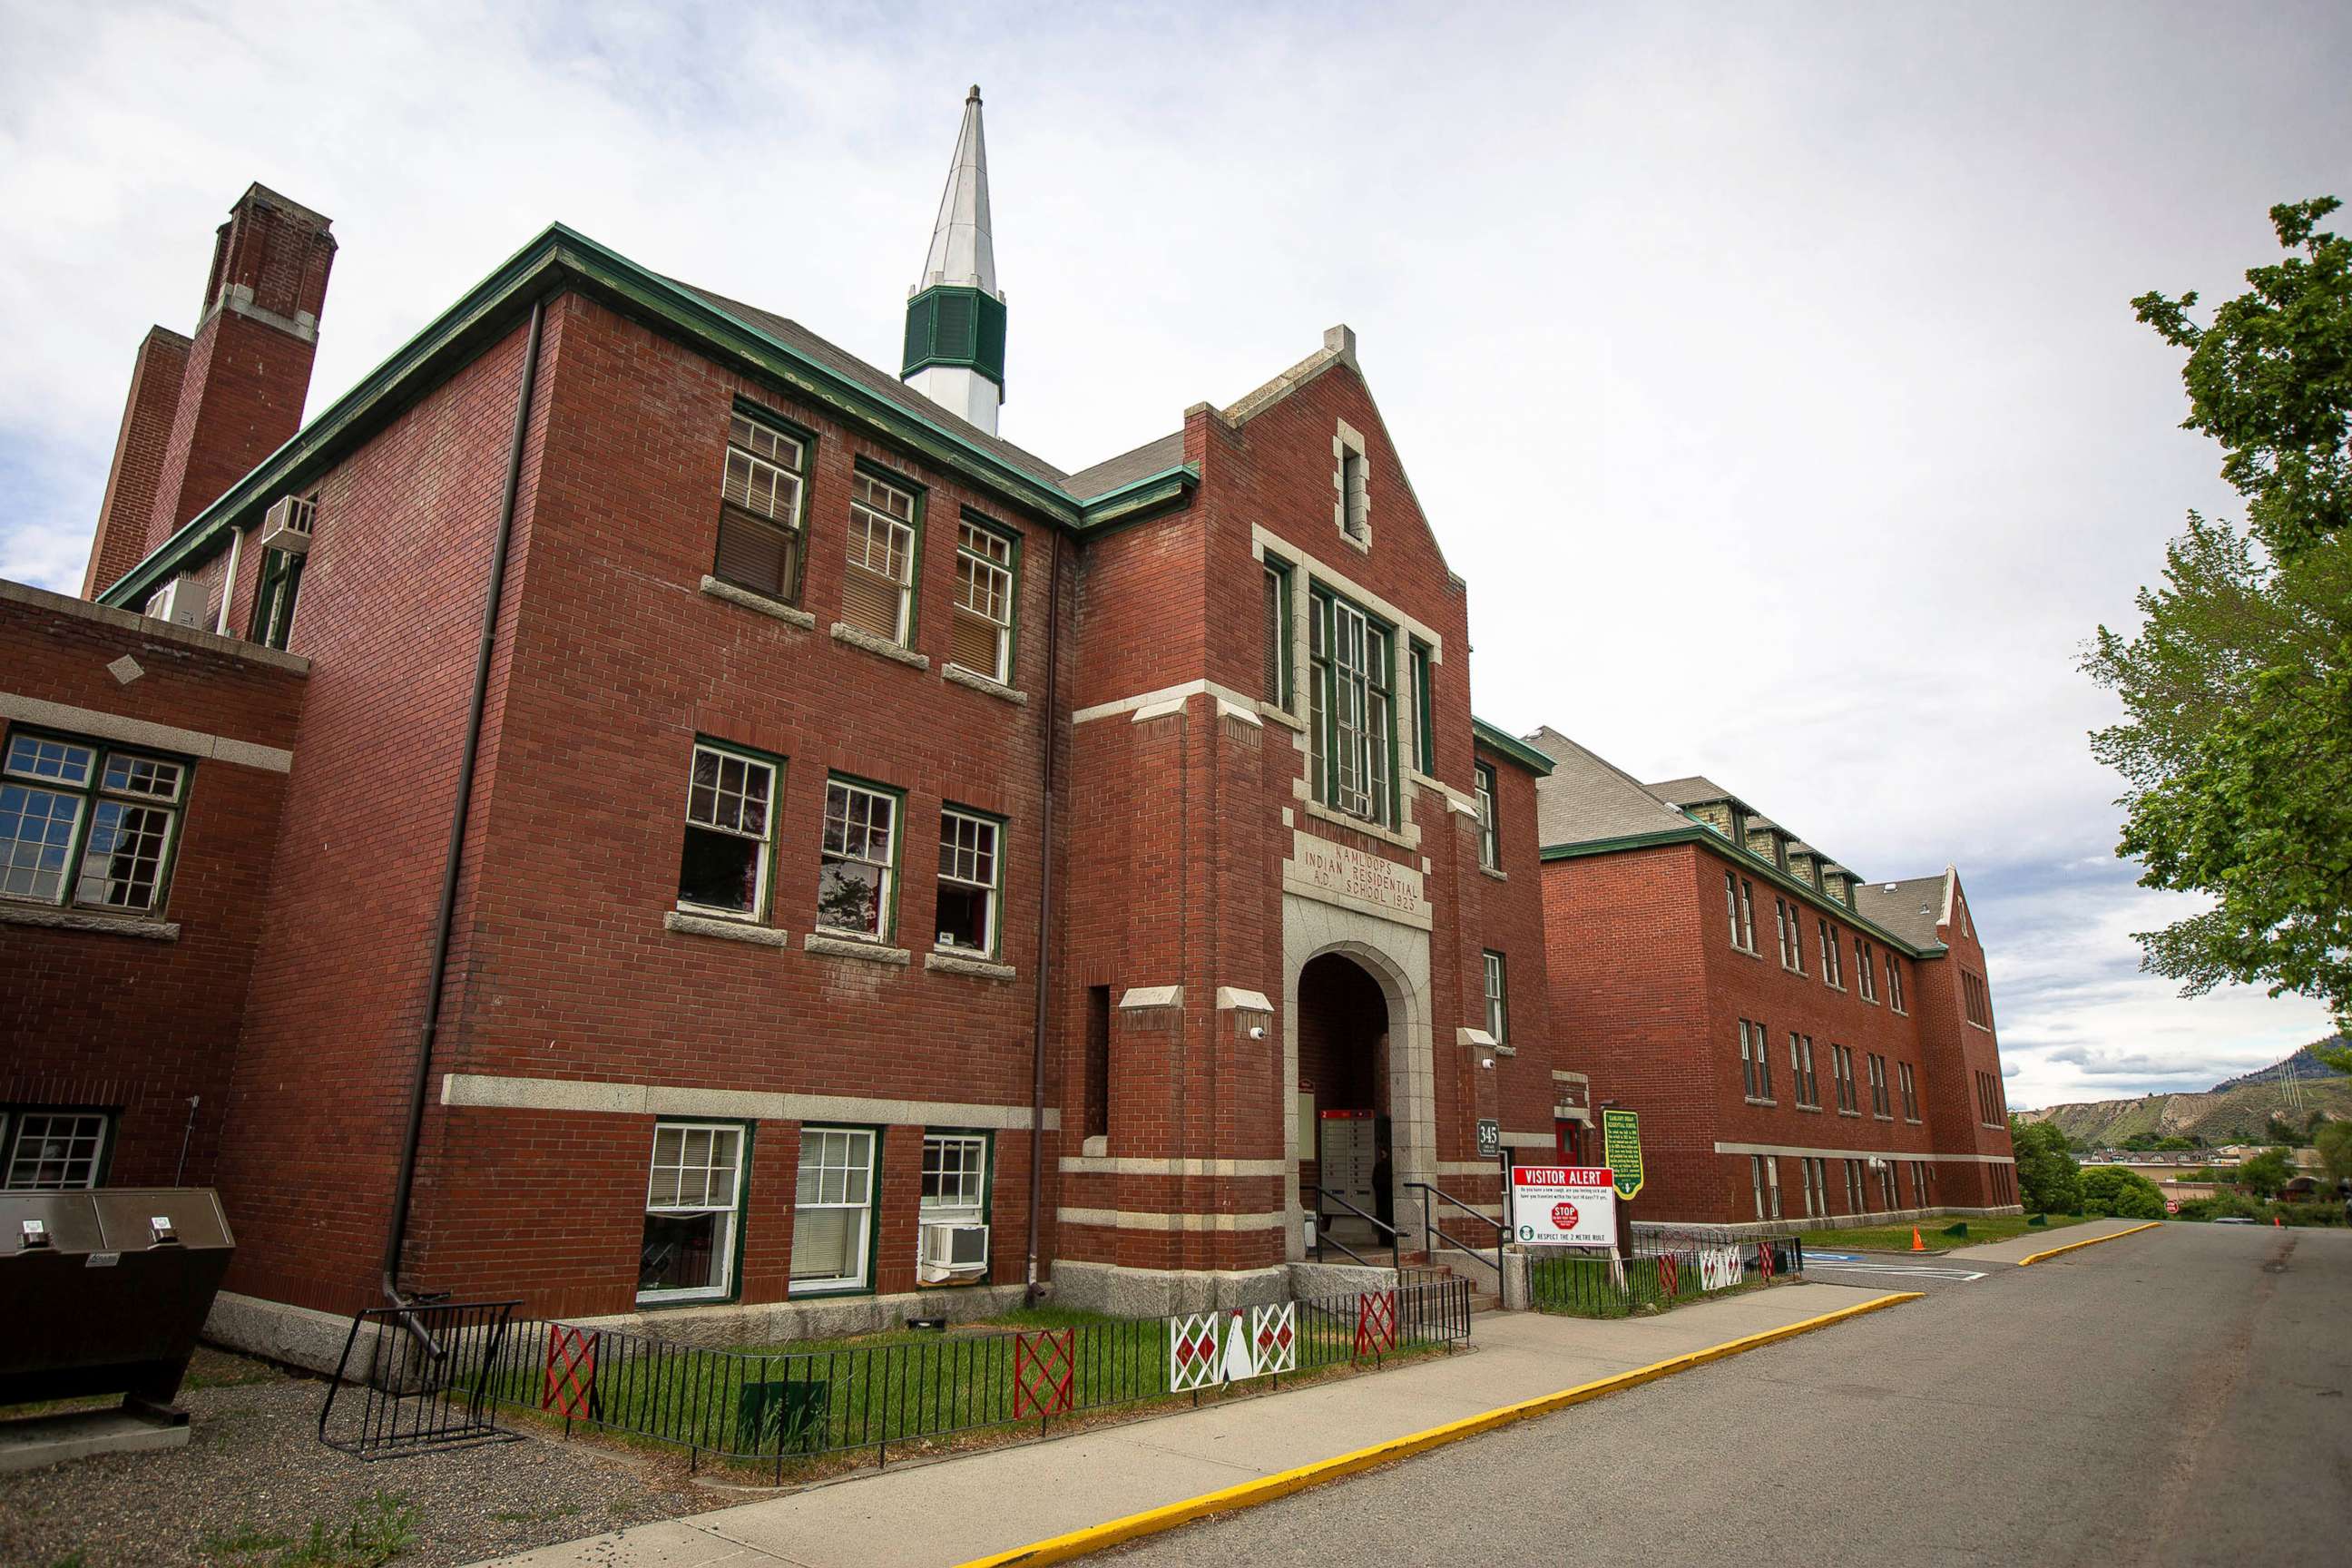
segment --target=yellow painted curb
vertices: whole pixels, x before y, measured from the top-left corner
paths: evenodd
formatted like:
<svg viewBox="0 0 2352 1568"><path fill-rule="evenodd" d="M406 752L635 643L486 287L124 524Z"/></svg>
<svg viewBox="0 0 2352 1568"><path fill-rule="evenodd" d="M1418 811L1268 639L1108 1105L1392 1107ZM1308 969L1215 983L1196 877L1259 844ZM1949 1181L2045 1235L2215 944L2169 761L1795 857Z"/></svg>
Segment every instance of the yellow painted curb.
<svg viewBox="0 0 2352 1568"><path fill-rule="evenodd" d="M2158 1228L2161 1222L2148 1222L2126 1230L2094 1237L2032 1254L2020 1259L2017 1266L2022 1268L2069 1252L2118 1239L2150 1229Z"/></svg>
<svg viewBox="0 0 2352 1568"><path fill-rule="evenodd" d="M1200 1519L1263 1504L1331 1481L1532 1417L1571 1406L1822 1328L1838 1321L1921 1299L1920 1292L1899 1292L1464 1418L1357 1450L968 1562L957 1568L1030 1568L1066 1562Z"/></svg>

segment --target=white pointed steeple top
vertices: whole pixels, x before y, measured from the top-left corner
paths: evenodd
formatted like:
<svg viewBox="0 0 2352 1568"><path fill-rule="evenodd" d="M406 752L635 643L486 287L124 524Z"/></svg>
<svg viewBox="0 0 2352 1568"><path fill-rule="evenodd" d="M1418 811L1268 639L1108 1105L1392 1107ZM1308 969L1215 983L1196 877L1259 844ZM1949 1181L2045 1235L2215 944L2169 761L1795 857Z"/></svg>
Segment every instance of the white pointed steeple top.
<svg viewBox="0 0 2352 1568"><path fill-rule="evenodd" d="M939 211L919 288L950 285L974 286L992 295L996 289L980 88L975 83L968 94L952 163Z"/></svg>

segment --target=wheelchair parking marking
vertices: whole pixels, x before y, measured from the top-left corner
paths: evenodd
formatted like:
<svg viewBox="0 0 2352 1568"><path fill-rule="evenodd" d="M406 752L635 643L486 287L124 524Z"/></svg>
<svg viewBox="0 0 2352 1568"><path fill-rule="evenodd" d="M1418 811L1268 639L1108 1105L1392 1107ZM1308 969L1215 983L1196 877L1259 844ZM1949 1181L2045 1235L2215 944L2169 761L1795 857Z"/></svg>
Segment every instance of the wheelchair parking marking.
<svg viewBox="0 0 2352 1568"><path fill-rule="evenodd" d="M1856 1261L1827 1261L1822 1254L1806 1258L1806 1268L1809 1272L1817 1268L1826 1270L1936 1279L1965 1282L1978 1280L1987 1277L1983 1271L1907 1263L1871 1263Z"/></svg>

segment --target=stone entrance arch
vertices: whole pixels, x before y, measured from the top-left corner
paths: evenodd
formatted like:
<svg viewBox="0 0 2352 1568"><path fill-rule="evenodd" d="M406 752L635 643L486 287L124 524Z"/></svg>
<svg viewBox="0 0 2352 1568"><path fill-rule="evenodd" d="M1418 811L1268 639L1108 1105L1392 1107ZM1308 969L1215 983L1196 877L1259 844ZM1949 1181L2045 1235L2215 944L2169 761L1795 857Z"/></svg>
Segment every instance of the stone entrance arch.
<svg viewBox="0 0 2352 1568"><path fill-rule="evenodd" d="M1310 1152L1301 1147L1300 1120L1296 1111L1299 1076L1301 974L1313 961L1335 954L1350 961L1370 977L1387 1002L1387 1086L1396 1226L1407 1236L1418 1235L1422 1221L1421 1199L1406 1184L1434 1181L1436 1171L1433 1041L1430 988L1430 932L1423 928L1286 891L1284 900L1283 1065L1286 1102L1293 1113L1285 1115L1285 1189L1288 1212L1286 1257L1295 1262L1305 1258L1299 1163Z"/></svg>

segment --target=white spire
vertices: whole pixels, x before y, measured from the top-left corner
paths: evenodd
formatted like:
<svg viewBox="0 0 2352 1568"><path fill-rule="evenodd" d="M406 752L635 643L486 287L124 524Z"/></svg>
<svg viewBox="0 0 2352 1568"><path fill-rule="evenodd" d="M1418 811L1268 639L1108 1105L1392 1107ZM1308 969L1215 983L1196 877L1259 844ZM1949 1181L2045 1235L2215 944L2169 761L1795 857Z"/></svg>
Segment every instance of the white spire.
<svg viewBox="0 0 2352 1568"><path fill-rule="evenodd" d="M992 295L996 289L980 88L975 83L968 94L955 153L939 211L919 287L928 288L944 284L975 286Z"/></svg>

